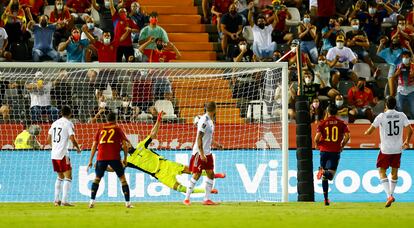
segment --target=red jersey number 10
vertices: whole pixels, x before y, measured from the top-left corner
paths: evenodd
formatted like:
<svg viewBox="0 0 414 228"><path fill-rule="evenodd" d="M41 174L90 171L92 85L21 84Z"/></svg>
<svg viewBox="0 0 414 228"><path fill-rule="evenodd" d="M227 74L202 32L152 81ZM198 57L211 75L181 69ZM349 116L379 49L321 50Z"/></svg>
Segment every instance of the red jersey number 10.
<svg viewBox="0 0 414 228"><path fill-rule="evenodd" d="M327 127L325 127L326 137L325 136L325 141L330 142L330 141L335 142L338 140L338 127L336 126L331 127L333 128Z"/></svg>
<svg viewBox="0 0 414 228"><path fill-rule="evenodd" d="M108 144L113 143L115 142L113 141L112 140L113 135L114 137L115 131L114 129L109 129L111 130L101 130L101 137L99 143L99 144L103 144L108 143Z"/></svg>

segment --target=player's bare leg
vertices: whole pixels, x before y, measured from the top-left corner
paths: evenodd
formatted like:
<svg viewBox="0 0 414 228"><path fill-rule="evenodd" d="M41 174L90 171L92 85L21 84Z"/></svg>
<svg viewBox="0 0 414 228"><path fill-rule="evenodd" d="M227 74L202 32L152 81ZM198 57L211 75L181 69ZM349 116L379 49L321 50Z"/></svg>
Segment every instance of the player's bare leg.
<svg viewBox="0 0 414 228"><path fill-rule="evenodd" d="M392 203L395 199L394 200L390 192L390 186L388 178L386 173L387 169L383 168L379 168L379 171L380 181L383 186L385 192L387 196L387 200L385 206L386 207L390 207Z"/></svg>
<svg viewBox="0 0 414 228"><path fill-rule="evenodd" d="M95 178L92 184L91 191L91 199L89 204L89 208L94 208L95 204L96 195L99 188L99 184L101 180L101 178L99 177L95 177Z"/></svg>
<svg viewBox="0 0 414 228"><path fill-rule="evenodd" d="M63 186L62 197L62 201L61 205L64 206L74 206L73 204L69 203L68 199L71 186L72 176L72 171L70 170L63 172L64 179Z"/></svg>
<svg viewBox="0 0 414 228"><path fill-rule="evenodd" d="M188 187L187 188L185 200L183 202L184 204L189 206L190 204L191 206L190 200L190 196L194 189L194 187L199 178L200 178L201 174L202 173L194 173L191 178L190 181L190 183Z"/></svg>
<svg viewBox="0 0 414 228"><path fill-rule="evenodd" d="M64 176L62 172L58 172L57 174L57 178L55 184L55 194L54 205L56 206L60 206L61 204L61 200L60 196L62 189L62 183L64 179Z"/></svg>
<svg viewBox="0 0 414 228"><path fill-rule="evenodd" d="M211 200L210 199L210 195L213 188L214 178L214 170L206 170L207 175L205 195L203 202L203 205L217 205L217 203L216 203Z"/></svg>
<svg viewBox="0 0 414 228"><path fill-rule="evenodd" d="M130 191L129 186L126 180L125 175L124 175L119 178L121 182L122 189L125 199L125 204L127 208L131 208L133 207L130 201Z"/></svg>

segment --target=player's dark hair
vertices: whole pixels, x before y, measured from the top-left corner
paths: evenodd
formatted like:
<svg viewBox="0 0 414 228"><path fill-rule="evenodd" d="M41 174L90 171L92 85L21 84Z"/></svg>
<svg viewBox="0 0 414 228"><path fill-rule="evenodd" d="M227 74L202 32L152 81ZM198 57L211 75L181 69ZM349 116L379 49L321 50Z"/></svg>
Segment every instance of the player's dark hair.
<svg viewBox="0 0 414 228"><path fill-rule="evenodd" d="M213 101L209 102L208 102L205 107L207 112L212 112L216 110L216 103Z"/></svg>
<svg viewBox="0 0 414 228"><path fill-rule="evenodd" d="M330 105L329 103L327 110L330 115L336 115L338 111L338 110L337 106L333 103L331 103Z"/></svg>
<svg viewBox="0 0 414 228"><path fill-rule="evenodd" d="M111 112L107 114L107 122L116 122L117 116L114 112Z"/></svg>
<svg viewBox="0 0 414 228"><path fill-rule="evenodd" d="M396 101L395 97L391 96L387 96L386 99L386 107L389 109L395 109L396 105Z"/></svg>
<svg viewBox="0 0 414 228"><path fill-rule="evenodd" d="M72 111L70 107L68 106L63 106L61 110L62 117L63 116L67 117L70 116L72 113Z"/></svg>

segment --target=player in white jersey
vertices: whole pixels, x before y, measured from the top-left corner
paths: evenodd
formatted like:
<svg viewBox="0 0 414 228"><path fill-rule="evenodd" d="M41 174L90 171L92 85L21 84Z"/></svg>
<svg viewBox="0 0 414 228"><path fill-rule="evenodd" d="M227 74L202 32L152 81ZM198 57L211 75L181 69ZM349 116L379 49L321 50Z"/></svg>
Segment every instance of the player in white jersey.
<svg viewBox="0 0 414 228"><path fill-rule="evenodd" d="M396 104L396 98L389 96L386 100L386 108L385 112L378 115L375 119L370 128L365 131L364 135L370 135L376 128L380 127L380 151L377 160L377 168L379 168L379 172L380 180L387 195L386 207L389 207L395 200L393 194L397 184L398 174L398 170L400 166L401 156L402 150L408 148L413 131L408 120L407 116L403 113L395 110ZM386 172L389 167L391 167L391 174L392 178L391 181L388 180ZM404 127L406 131L406 138L403 143L403 131Z"/></svg>
<svg viewBox="0 0 414 228"><path fill-rule="evenodd" d="M72 179L72 168L70 163L69 154L69 139L79 154L81 152L80 148L75 137L74 129L74 125L69 119L72 114L70 107L64 106L61 111L62 117L54 122L48 132L48 137L47 142L52 145L51 157L54 170L58 174L57 179L55 183L55 198L54 202L55 206L74 206L68 202L68 197ZM62 201L60 198L60 194L62 190ZM63 192L62 189L62 181L63 183Z"/></svg>
<svg viewBox="0 0 414 228"><path fill-rule="evenodd" d="M213 140L214 128L214 124L213 119L216 114L216 106L215 102L208 102L206 105L206 112L200 119L197 124L197 135L195 143L193 149L193 153L190 162L189 169L193 174L186 192L186 196L183 203L190 206L190 196L193 190L196 183L200 177L203 170L205 170L207 175L206 189L203 205L217 205L209 199L210 194L213 187L214 173L214 164L213 157L211 153L211 149L212 145L218 148L222 148L222 145L218 143Z"/></svg>

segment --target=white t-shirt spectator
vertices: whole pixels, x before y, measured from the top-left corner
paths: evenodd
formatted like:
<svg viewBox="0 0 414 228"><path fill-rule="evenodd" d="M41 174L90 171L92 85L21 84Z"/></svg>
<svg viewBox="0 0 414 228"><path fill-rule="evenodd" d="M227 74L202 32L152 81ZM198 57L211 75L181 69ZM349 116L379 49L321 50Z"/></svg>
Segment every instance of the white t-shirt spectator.
<svg viewBox="0 0 414 228"><path fill-rule="evenodd" d="M103 30L99 28L95 27L94 26L94 30L91 32L89 31L91 35L93 35L95 39L99 41L100 40L102 40L103 32ZM84 32L82 32L81 36L81 40L86 39L88 39L89 40Z"/></svg>
<svg viewBox="0 0 414 228"><path fill-rule="evenodd" d="M44 84L42 89L35 89L31 91L30 90L30 94L31 102L30 107L36 106L40 106L42 107L51 105L51 96L52 82L48 82L47 84Z"/></svg>
<svg viewBox="0 0 414 228"><path fill-rule="evenodd" d="M254 44L252 45L257 45L258 48L263 49L272 49L272 38L271 36L273 29L272 25L266 25L264 29L260 29L257 25L254 25L252 29L254 41L253 40Z"/></svg>
<svg viewBox="0 0 414 228"><path fill-rule="evenodd" d="M357 58L353 51L349 48L348 47L344 47L341 49L340 49L336 47L333 47L329 49L327 54L326 56L327 60L332 61L336 58L337 55L340 56L339 60L338 62L343 64L345 66L341 67L334 67L336 68L349 69L349 63L353 61Z"/></svg>
<svg viewBox="0 0 414 228"><path fill-rule="evenodd" d="M2 27L0 27L0 49L2 49L4 44L4 42L8 37L6 30Z"/></svg>
<svg viewBox="0 0 414 228"><path fill-rule="evenodd" d="M51 159L60 160L69 155L69 142L70 136L74 135L74 126L72 122L66 118L62 117L54 122L48 132L48 133L51 137L52 141L52 144Z"/></svg>
<svg viewBox="0 0 414 228"><path fill-rule="evenodd" d="M197 124L197 135L195 143L193 149L193 155L194 155L199 152L198 144L197 139L199 135L200 132L203 132L204 134L202 138L204 154L207 155L211 154L211 149L212 141L214 130L214 124L212 120L208 115L209 114L204 114L200 119Z"/></svg>

